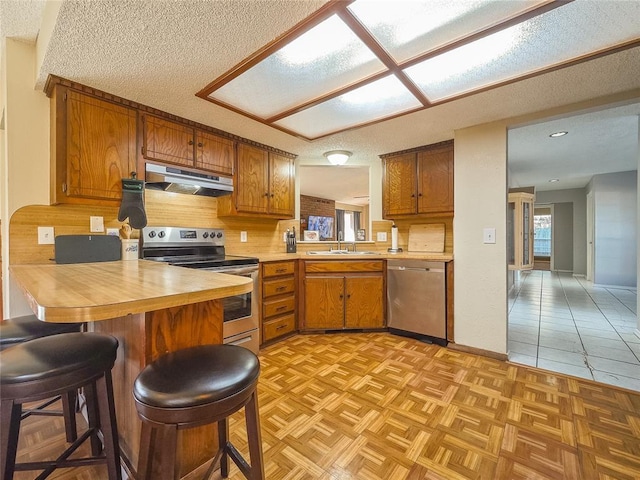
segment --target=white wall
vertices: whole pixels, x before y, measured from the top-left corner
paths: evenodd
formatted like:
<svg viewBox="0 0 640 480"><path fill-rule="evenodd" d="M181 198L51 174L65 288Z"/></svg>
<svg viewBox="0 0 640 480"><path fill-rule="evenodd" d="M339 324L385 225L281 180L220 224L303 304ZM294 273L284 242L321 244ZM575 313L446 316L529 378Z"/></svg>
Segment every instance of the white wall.
<svg viewBox="0 0 640 480"><path fill-rule="evenodd" d="M567 228L572 228L573 232L573 246L572 250L573 260L573 273L577 275L586 275L587 258L586 219L586 191L583 187L579 189L571 189L536 192L536 204L548 204L565 203L569 202L573 204L573 224ZM554 220L554 228L558 226Z"/></svg>
<svg viewBox="0 0 640 480"><path fill-rule="evenodd" d="M507 182L507 127L501 123L493 123L455 131L455 162L454 177L455 181L454 252L454 281L455 343L503 354L507 354L507 259L506 236ZM496 244L483 244L483 231L485 227L496 228Z"/></svg>
<svg viewBox="0 0 640 480"><path fill-rule="evenodd" d="M2 234L3 278L8 278L9 221L13 212L25 205L36 204L49 204L49 99L40 91L34 90L36 60L35 47L15 40L7 39L3 57L6 63L2 73L3 96L5 100L4 158L3 165L4 175L2 179ZM4 294L4 317L11 317L31 313L22 294L13 282L5 283Z"/></svg>
<svg viewBox="0 0 640 480"><path fill-rule="evenodd" d="M594 239L595 261L594 284L605 285L635 287L637 283L637 228L636 221L638 208L637 203L637 171L598 175L594 176L591 182L595 207L595 232Z"/></svg>

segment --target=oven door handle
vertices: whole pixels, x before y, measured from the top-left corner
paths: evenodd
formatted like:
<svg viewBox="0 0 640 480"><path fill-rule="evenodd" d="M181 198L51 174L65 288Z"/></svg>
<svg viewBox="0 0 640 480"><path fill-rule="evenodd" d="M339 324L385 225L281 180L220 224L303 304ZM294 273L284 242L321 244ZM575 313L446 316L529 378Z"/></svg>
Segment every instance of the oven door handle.
<svg viewBox="0 0 640 480"><path fill-rule="evenodd" d="M214 270L218 273L221 273L233 275L239 275L250 274L258 271L258 266L251 266L251 267L223 269L224 270Z"/></svg>

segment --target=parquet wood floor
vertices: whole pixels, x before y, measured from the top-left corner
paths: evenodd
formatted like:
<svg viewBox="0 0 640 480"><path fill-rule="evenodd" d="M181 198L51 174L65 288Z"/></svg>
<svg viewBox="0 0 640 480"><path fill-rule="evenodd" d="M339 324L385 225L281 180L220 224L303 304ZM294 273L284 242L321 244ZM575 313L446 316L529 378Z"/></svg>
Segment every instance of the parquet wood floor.
<svg viewBox="0 0 640 480"><path fill-rule="evenodd" d="M640 479L640 393L546 371L459 352L384 333L315 335L296 336L262 350L259 400L267 480L329 480L576 479ZM60 421L56 434L55 422L48 418L49 425L30 429L22 439L21 455L34 455L46 438L64 435ZM232 440L242 453L247 455L243 414L236 415L230 421ZM85 476L69 471L52 479L107 479L101 466ZM244 478L233 465L229 479ZM20 473L16 480L32 478Z"/></svg>

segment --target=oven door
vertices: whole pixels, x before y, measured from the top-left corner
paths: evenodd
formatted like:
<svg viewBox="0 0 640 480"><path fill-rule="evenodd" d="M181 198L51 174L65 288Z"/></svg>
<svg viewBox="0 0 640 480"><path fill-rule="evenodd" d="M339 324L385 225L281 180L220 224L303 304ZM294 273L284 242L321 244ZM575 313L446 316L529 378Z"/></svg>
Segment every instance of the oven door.
<svg viewBox="0 0 640 480"><path fill-rule="evenodd" d="M252 279L254 289L250 292L225 298L222 299L224 316L223 331L224 343L236 344L247 348L257 354L259 347L259 324L258 301L258 266L252 266L248 267L228 267L224 269L215 269L216 272L226 274L244 276Z"/></svg>

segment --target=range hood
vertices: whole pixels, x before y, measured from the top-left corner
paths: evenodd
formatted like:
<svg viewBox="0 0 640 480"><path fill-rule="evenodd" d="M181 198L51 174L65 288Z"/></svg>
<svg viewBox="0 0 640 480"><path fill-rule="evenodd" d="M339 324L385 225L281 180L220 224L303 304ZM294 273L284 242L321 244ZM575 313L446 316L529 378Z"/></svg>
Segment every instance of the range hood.
<svg viewBox="0 0 640 480"><path fill-rule="evenodd" d="M145 188L167 191L168 192L217 197L223 195L228 194L233 191L233 179L229 177L216 176L197 173L174 167L163 166L147 163L146 166L146 173Z"/></svg>

